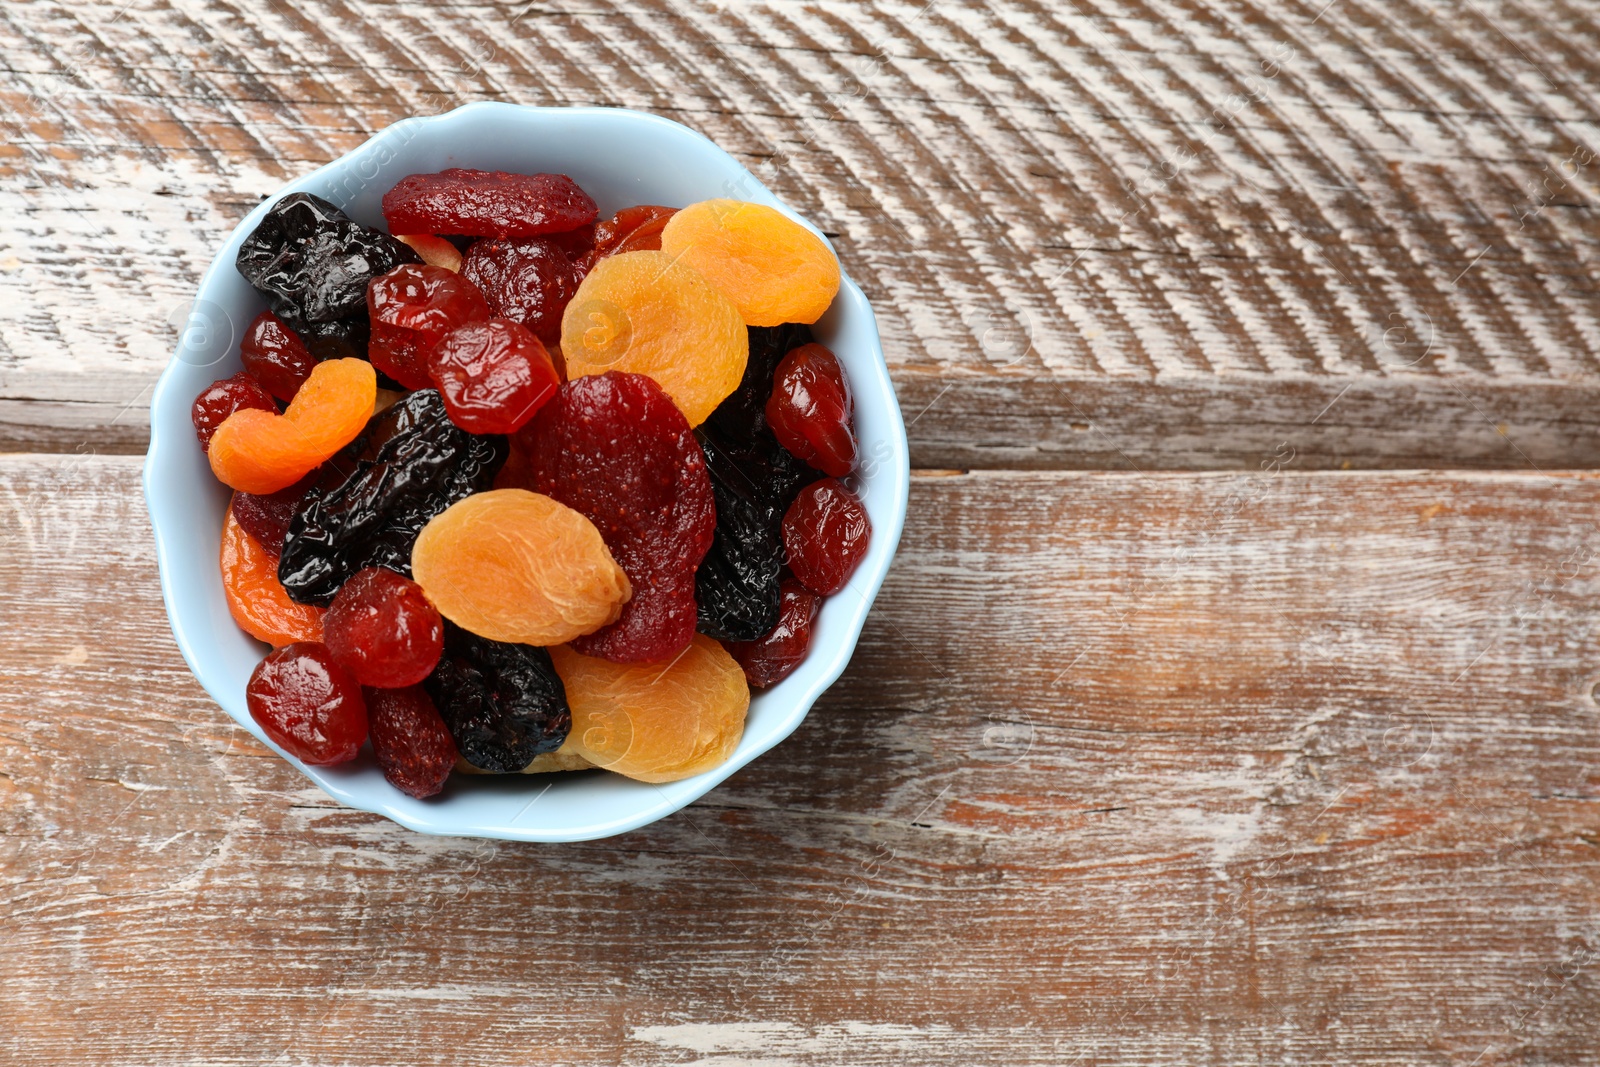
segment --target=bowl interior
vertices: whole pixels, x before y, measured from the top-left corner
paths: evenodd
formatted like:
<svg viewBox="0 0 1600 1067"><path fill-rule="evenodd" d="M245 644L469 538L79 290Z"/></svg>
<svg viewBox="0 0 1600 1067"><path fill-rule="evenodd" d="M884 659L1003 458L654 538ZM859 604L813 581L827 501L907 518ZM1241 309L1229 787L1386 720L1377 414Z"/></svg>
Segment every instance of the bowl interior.
<svg viewBox="0 0 1600 1067"><path fill-rule="evenodd" d="M368 751L352 764L331 768L308 767L284 755L334 798L425 832L548 841L591 839L635 828L686 805L794 730L819 694L843 671L893 555L903 523L909 480L905 434L870 307L858 287L846 277L837 299L813 332L840 357L853 386L863 462L855 482L875 528L868 555L847 588L824 603L806 662L779 685L753 695L746 731L733 757L720 768L678 783L651 785L600 772L520 776L453 776L443 795L418 802L387 785ZM633 203L681 205L713 197L734 197L787 209L734 159L692 130L652 115L612 109L541 109L502 104L474 104L442 116L399 122L338 161L287 185L278 196L301 190L325 197L365 224L382 227L380 197L399 177L453 166L569 174L597 200L603 217ZM246 710L244 685L267 648L238 629L226 609L217 562L222 519L230 493L212 475L189 422L190 403L207 382L239 371L238 344L244 328L266 305L232 265L241 242L277 196L256 208L231 235L204 277L174 358L161 376L152 403L152 440L145 467L145 489L156 535L164 596L177 644L203 687L239 724L270 746Z"/></svg>

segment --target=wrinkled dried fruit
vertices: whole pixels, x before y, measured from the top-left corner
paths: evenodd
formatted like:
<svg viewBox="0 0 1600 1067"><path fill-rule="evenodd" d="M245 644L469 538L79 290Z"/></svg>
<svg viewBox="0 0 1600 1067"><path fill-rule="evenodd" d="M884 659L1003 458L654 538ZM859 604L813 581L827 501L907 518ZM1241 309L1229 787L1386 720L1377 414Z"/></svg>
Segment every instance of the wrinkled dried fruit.
<svg viewBox="0 0 1600 1067"><path fill-rule="evenodd" d="M211 441L219 427L236 411L251 409L277 414L277 407L268 391L250 375L242 372L228 378L216 380L198 394L191 409L191 418L203 451L209 453Z"/></svg>
<svg viewBox="0 0 1600 1067"><path fill-rule="evenodd" d="M578 287L578 277L569 258L556 241L542 237L502 240L486 239L475 242L468 250L463 263L463 274L481 289L494 316L511 320L524 326L546 343L553 344L559 340L563 313Z"/></svg>
<svg viewBox="0 0 1600 1067"><path fill-rule="evenodd" d="M748 335L736 308L696 272L657 250L620 254L600 261L583 281L562 317L561 347L569 379L616 370L649 375L670 395L693 427L699 425L740 382L748 357Z"/></svg>
<svg viewBox="0 0 1600 1067"><path fill-rule="evenodd" d="M667 223L662 233L661 251L700 272L735 305L749 326L776 326L785 322L813 323L829 308L840 286L840 268L834 253L821 238L774 208L759 204L716 198L680 209Z"/></svg>
<svg viewBox="0 0 1600 1067"><path fill-rule="evenodd" d="M307 193L292 193L276 203L241 246L236 261L239 272L256 288L266 294L273 311L298 330L301 324L330 323L351 317L363 310L368 282L401 264L419 262L414 252L385 233L358 224L326 200Z"/></svg>
<svg viewBox="0 0 1600 1067"><path fill-rule="evenodd" d="M354 358L319 363L283 414L253 409L240 410L228 417L213 435L208 455L212 471L225 485L254 494L268 494L292 485L355 438L372 415L376 393L376 380L372 365Z"/></svg>
<svg viewBox="0 0 1600 1067"><path fill-rule="evenodd" d="M538 338L518 324L501 318L459 326L443 337L427 356L428 373L440 392L453 421L468 432L480 434L509 434L521 428L554 396L560 382L548 352Z"/></svg>
<svg viewBox="0 0 1600 1067"><path fill-rule="evenodd" d="M614 624L571 642L575 651L620 662L647 662L668 659L687 647L696 627L695 572L710 545L715 525L715 509L704 457L684 416L654 381L641 375L613 372L569 381L518 439L532 463L532 488L578 511L592 521L631 584L632 596Z"/></svg>
<svg viewBox="0 0 1600 1067"><path fill-rule="evenodd" d="M623 665L581 655L563 646L549 650L564 685L572 716L571 748L595 765L641 781L663 783L686 778L720 765L732 754L742 736L750 694L741 668L717 642L697 634L687 649L670 663Z"/></svg>
<svg viewBox="0 0 1600 1067"><path fill-rule="evenodd" d="M331 658L325 646L314 642L299 642L271 652L255 669L247 686L247 704L250 714L273 742L306 764L321 765L341 763L354 759L366 738L369 724L360 685Z"/></svg>
<svg viewBox="0 0 1600 1067"><path fill-rule="evenodd" d="M461 251L445 237L428 234L422 235L395 235L397 240L409 247L427 264L455 272L460 272L463 258Z"/></svg>
<svg viewBox="0 0 1600 1067"><path fill-rule="evenodd" d="M291 601L278 579L276 559L238 523L234 507L230 505L224 521L219 561L226 603L235 623L252 636L277 648L301 641L322 641L322 610Z"/></svg>
<svg viewBox="0 0 1600 1067"><path fill-rule="evenodd" d="M871 536L870 520L859 498L835 478L827 478L814 483L802 490L786 513L783 522L783 536L788 564L796 579L809 590L823 596L831 595L843 588L866 554Z"/></svg>
<svg viewBox="0 0 1600 1067"><path fill-rule="evenodd" d="M426 359L431 349L449 332L462 324L489 319L489 309L482 293L465 277L441 267L425 265L404 265L372 281L367 293L367 305L371 321L369 357L376 367L409 389L427 388L430 384Z"/></svg>
<svg viewBox="0 0 1600 1067"><path fill-rule="evenodd" d="M408 794L419 799L435 795L441 791L458 758L457 749L446 725L426 691L420 685L388 689L369 688L363 692L369 719L369 731L375 756L387 782Z"/></svg>
<svg viewBox="0 0 1600 1067"><path fill-rule="evenodd" d="M765 409L766 419L778 441L797 458L834 477L846 477L855 467L857 447L853 428L853 400L847 379L835 355L820 344L806 344L788 353L777 368L774 387Z"/></svg>
<svg viewBox="0 0 1600 1067"><path fill-rule="evenodd" d="M494 640L544 646L563 643L615 621L630 594L629 579L610 554L594 524L578 512L548 497L517 488L478 493L458 502L433 518L418 535L410 558L415 579L443 616L474 634Z"/></svg>
<svg viewBox="0 0 1600 1067"><path fill-rule="evenodd" d="M470 494L489 487L505 455L504 439L469 435L451 423L439 394L432 389L414 392L370 421L360 438L337 461L330 463L291 521L280 564L280 576L291 597L302 602L327 605L345 580L360 569L374 565L409 575L413 542L427 521Z"/></svg>
<svg viewBox="0 0 1600 1067"><path fill-rule="evenodd" d="M661 250L661 231L677 209L663 206L640 205L621 209L611 217L596 224L593 232L591 250L576 262L580 279L601 259L631 251Z"/></svg>
<svg viewBox="0 0 1600 1067"><path fill-rule="evenodd" d="M317 481L320 472L314 470L304 478L290 486L271 494L258 495L241 492L235 493L232 504L232 512L238 524L258 542L273 561L275 574L290 521L299 507L304 496Z"/></svg>
<svg viewBox="0 0 1600 1067"><path fill-rule="evenodd" d="M430 174L414 174L402 179L382 197L382 210L391 232L411 234L420 233L505 237L532 236L569 231L593 221L598 214L595 203L569 176L558 174L521 174L453 168Z"/></svg>
<svg viewBox="0 0 1600 1067"><path fill-rule="evenodd" d="M803 324L787 323L777 327L751 327L747 330L749 354L745 371L738 386L715 410L707 420L707 426L719 430L735 440L761 440L766 443L776 444L765 418L765 407L773 391L777 366L788 352L813 340L811 329Z"/></svg>
<svg viewBox="0 0 1600 1067"><path fill-rule="evenodd" d="M572 720L563 686L546 649L525 644L494 642L447 623L444 655L424 686L444 720L462 757L473 766L489 772L516 773L528 766L537 755L559 749L567 737Z"/></svg>
<svg viewBox="0 0 1600 1067"><path fill-rule="evenodd" d="M753 642L729 642L726 646L730 654L740 665L749 684L755 688L769 688L785 678L806 658L811 638L813 624L821 604L821 598L807 590L791 577L782 581L778 624L765 635Z"/></svg>
<svg viewBox="0 0 1600 1067"><path fill-rule="evenodd" d="M443 627L441 618L418 584L386 568L370 567L357 572L340 588L323 618L323 639L331 654L366 687L399 688L419 683L433 671L442 650Z"/></svg>
<svg viewBox="0 0 1600 1067"><path fill-rule="evenodd" d="M292 400L317 363L301 338L271 311L263 311L249 326L241 343L240 354L244 369L277 399L286 402Z"/></svg>

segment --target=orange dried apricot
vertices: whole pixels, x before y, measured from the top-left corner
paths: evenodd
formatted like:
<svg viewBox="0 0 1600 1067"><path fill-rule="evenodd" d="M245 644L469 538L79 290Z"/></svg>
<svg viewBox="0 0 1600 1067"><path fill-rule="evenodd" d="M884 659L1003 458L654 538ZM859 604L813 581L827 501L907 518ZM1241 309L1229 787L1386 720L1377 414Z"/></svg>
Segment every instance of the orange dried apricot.
<svg viewBox="0 0 1600 1067"><path fill-rule="evenodd" d="M357 358L326 360L315 367L283 414L252 409L238 410L224 421L212 438L208 455L213 473L230 488L258 495L271 493L293 484L356 437L374 412L377 390L373 365Z"/></svg>
<svg viewBox="0 0 1600 1067"><path fill-rule="evenodd" d="M777 326L788 322L813 323L826 311L840 288L840 269L836 256L822 239L781 212L765 205L726 199L713 199L691 205L675 213L662 231L661 251L702 274L732 301L749 326Z"/></svg>
<svg viewBox="0 0 1600 1067"><path fill-rule="evenodd" d="M563 646L549 649L563 683L572 715L572 727L565 746L592 764L641 781L663 783L686 778L720 765L732 754L742 736L750 695L743 671L717 641L697 634L688 648L670 664L619 664L578 654Z"/></svg>
<svg viewBox="0 0 1600 1067"><path fill-rule="evenodd" d="M651 376L674 401L692 426L698 425L740 384L748 357L748 334L737 308L697 272L660 251L636 251L602 259L584 279L563 314L560 346L568 380L615 370Z"/></svg>
<svg viewBox="0 0 1600 1067"><path fill-rule="evenodd" d="M564 643L615 621L632 592L626 574L609 553L596 527L580 513L546 496L513 488L478 493L458 501L426 523L413 546L411 560L414 579L441 614L464 629L490 640L544 646Z"/></svg>
<svg viewBox="0 0 1600 1067"><path fill-rule="evenodd" d="M236 623L253 637L277 647L303 641L322 642L322 609L291 600L278 578L278 563L259 542L237 523L231 504L225 516L220 555L220 565L227 605Z"/></svg>
<svg viewBox="0 0 1600 1067"><path fill-rule="evenodd" d="M427 264L459 273L462 267L463 259L462 253L452 243L442 236L427 234L417 235L395 235L395 239L408 246Z"/></svg>

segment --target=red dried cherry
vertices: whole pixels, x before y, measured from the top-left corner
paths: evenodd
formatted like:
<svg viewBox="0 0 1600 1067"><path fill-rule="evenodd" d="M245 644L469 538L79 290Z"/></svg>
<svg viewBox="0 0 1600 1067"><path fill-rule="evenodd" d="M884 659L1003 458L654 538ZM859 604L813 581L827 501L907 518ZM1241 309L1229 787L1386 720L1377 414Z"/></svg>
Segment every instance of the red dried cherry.
<svg viewBox="0 0 1600 1067"><path fill-rule="evenodd" d="M651 205L639 205L622 209L610 218L595 224L591 252L577 261L580 276L584 275L601 259L626 252L645 250L661 250L661 231L677 209L668 207Z"/></svg>
<svg viewBox="0 0 1600 1067"><path fill-rule="evenodd" d="M866 554L871 534L870 520L859 498L835 478L827 478L813 483L802 490L784 516L782 530L788 564L796 579L806 588L819 595L830 595L842 589Z"/></svg>
<svg viewBox="0 0 1600 1067"><path fill-rule="evenodd" d="M363 685L386 688L398 688L419 683L431 673L443 650L443 626L440 614L427 599L418 584L386 568L367 567L349 578L336 594L323 619L324 641L331 655Z"/></svg>
<svg viewBox="0 0 1600 1067"><path fill-rule="evenodd" d="M335 661L323 643L297 642L271 652L255 669L247 686L247 704L250 714L272 741L306 764L321 765L347 762L356 756L368 733L367 714L361 688L354 678Z"/></svg>
<svg viewBox="0 0 1600 1067"><path fill-rule="evenodd" d="M779 621L769 633L752 642L723 642L726 648L744 671L748 684L755 688L771 687L789 675L806 658L813 626L822 599L805 588L792 577L784 577L780 589Z"/></svg>
<svg viewBox="0 0 1600 1067"><path fill-rule="evenodd" d="M290 521L306 493L320 476L322 468L317 468L295 484L271 494L258 495L241 492L235 493L232 506L235 521L248 533L257 540L273 560L279 559Z"/></svg>
<svg viewBox="0 0 1600 1067"><path fill-rule="evenodd" d="M462 429L475 434L509 434L524 426L554 394L560 383L550 355L538 338L517 323L501 318L459 326L441 339L427 357L428 373L440 392L452 421Z"/></svg>
<svg viewBox="0 0 1600 1067"><path fill-rule="evenodd" d="M469 247L463 262L463 274L482 290L493 316L508 319L523 325L547 344L554 344L560 339L562 316L578 285L578 277L568 256L554 240L538 238L481 240Z"/></svg>
<svg viewBox="0 0 1600 1067"><path fill-rule="evenodd" d="M224 421L237 410L256 409L277 413L278 409L272 397L262 385L247 373L241 372L228 378L216 380L199 393L193 404L191 418L203 450L208 452L212 437Z"/></svg>
<svg viewBox="0 0 1600 1067"><path fill-rule="evenodd" d="M414 174L400 180L382 198L382 210L392 234L447 234L502 237L529 236L566 232L592 222L598 214L595 202L570 177L560 174L522 174L454 168L431 174Z"/></svg>
<svg viewBox="0 0 1600 1067"><path fill-rule="evenodd" d="M249 326L241 343L240 354L245 370L279 400L286 402L291 400L318 363L301 338L271 311L263 311Z"/></svg>
<svg viewBox="0 0 1600 1067"><path fill-rule="evenodd" d="M855 467L857 446L853 431L853 400L846 376L833 353L822 345L809 342L786 353L776 369L773 391L765 406L766 418L779 442L797 458L833 477L846 477Z"/></svg>
<svg viewBox="0 0 1600 1067"><path fill-rule="evenodd" d="M373 280L368 287L367 302L372 328L367 352L373 365L409 389L428 388L430 384L425 360L428 352L449 330L466 323L489 318L489 306L475 284L461 275L441 267L407 263Z"/></svg>
<svg viewBox="0 0 1600 1067"><path fill-rule="evenodd" d="M374 753L386 780L400 790L419 799L435 795L441 791L458 758L457 748L442 718L426 692L419 685L395 689L368 689L365 693Z"/></svg>

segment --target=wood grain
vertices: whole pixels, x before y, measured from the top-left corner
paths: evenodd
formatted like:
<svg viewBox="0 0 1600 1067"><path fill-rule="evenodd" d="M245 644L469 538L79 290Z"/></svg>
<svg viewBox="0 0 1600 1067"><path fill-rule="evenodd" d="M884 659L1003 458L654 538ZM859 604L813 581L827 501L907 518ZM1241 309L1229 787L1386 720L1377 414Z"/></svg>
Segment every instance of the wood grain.
<svg viewBox="0 0 1600 1067"><path fill-rule="evenodd" d="M231 724L193 683L167 634L134 459L54 456L0 458L0 673L0 1060L26 1064L961 1063L1581 1065L1592 1063L1600 1008L1600 640L1591 609L1600 593L1600 480L1585 475L1306 473L1285 457L1250 474L918 473L903 548L850 669L788 742L682 813L618 839L562 847L429 839L336 806Z"/></svg>
<svg viewBox="0 0 1600 1067"><path fill-rule="evenodd" d="M1250 469L1293 428L1300 432L1300 467L1544 467L1600 464L1600 325L1595 286L1600 38L1592 12L1567 0L1290 0L1150 0L696 3L685 0L441 4L290 0L255 6L214 0L16 1L0 10L0 322L0 447L71 452L143 450L142 403L212 248L258 198L399 118L481 99L636 107L672 117L708 134L829 232L876 307L919 466Z"/></svg>

